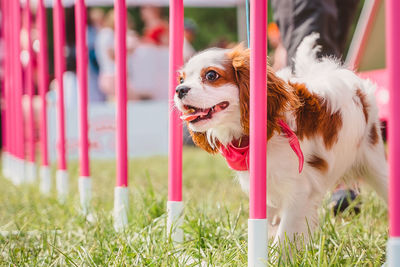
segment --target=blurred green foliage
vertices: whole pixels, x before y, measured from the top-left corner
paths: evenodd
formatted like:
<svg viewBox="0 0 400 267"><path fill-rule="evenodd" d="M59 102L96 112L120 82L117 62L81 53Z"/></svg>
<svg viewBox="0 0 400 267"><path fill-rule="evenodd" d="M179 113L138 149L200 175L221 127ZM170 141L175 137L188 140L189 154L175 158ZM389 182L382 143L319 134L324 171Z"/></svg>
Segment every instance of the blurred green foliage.
<svg viewBox="0 0 400 267"><path fill-rule="evenodd" d="M210 46L214 46L218 43L223 42L237 42L238 38L237 31L236 8L185 8L185 18L189 18L193 20L197 25L197 33L193 45L196 50L200 50Z"/></svg>
<svg viewBox="0 0 400 267"><path fill-rule="evenodd" d="M199 8L191 7L189 8L185 8L185 17L195 22L197 26L197 33L193 45L196 50L201 50L213 45L223 40L229 42L237 42L237 33L236 8ZM132 17L135 23L136 30L141 34L144 26L140 16L140 7L135 7L133 8L129 8L129 13ZM169 11L168 8L163 8L162 13L164 18L168 21L168 15Z"/></svg>
<svg viewBox="0 0 400 267"><path fill-rule="evenodd" d="M192 45L197 50L201 50L213 46L217 46L222 43L238 42L238 40L237 8L207 8L187 7L185 10L185 18L189 19L196 23L197 27L197 33ZM52 10L47 8L48 36L49 58L49 69L51 76L53 73L53 55ZM67 8L66 12L67 42L74 43L74 23L73 8ZM140 34L142 34L144 25L140 15L140 7L129 7L128 11L135 24L135 30ZM360 0L360 3L357 14L349 34L350 36L353 34L356 23L363 4L365 0ZM273 21L273 10L269 0L268 15L268 20L269 22ZM162 8L162 16L167 20L169 11L167 7ZM104 7L105 12L109 10L113 7ZM351 40L349 37L349 44ZM73 36L70 38L67 36Z"/></svg>

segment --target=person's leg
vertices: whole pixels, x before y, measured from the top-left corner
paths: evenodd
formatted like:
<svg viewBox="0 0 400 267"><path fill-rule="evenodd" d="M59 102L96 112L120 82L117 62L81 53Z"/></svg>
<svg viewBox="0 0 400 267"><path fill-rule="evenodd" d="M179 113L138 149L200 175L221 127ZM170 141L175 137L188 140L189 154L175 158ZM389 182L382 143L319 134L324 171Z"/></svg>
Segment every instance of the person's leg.
<svg viewBox="0 0 400 267"><path fill-rule="evenodd" d="M338 9L338 19L339 17L338 24L337 41L339 48L340 54L343 55L345 51L346 46L348 39L351 26L354 21L359 6L360 0L336 0L336 5Z"/></svg>
<svg viewBox="0 0 400 267"><path fill-rule="evenodd" d="M288 65L292 66L294 57L297 49L303 38L314 32L320 33L320 38L317 43L322 46L322 49L318 56L340 56L340 52L336 37L337 36L338 20L338 12L335 0L273 0L272 4L274 11L274 18L278 25L281 32L282 41L287 51L287 61Z"/></svg>

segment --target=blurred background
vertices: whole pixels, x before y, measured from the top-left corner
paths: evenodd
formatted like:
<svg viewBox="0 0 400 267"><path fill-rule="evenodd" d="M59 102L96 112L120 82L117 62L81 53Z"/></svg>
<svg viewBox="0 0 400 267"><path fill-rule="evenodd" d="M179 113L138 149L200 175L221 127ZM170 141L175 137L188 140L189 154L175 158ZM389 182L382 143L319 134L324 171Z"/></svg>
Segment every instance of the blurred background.
<svg viewBox="0 0 400 267"><path fill-rule="evenodd" d="M128 108L129 156L134 157L167 154L168 144L168 98L168 45L169 41L168 22L168 0L133 0L128 2L127 61L128 80L127 85L129 101ZM89 56L88 67L89 114L91 157L106 159L115 157L115 107L114 103L115 87L114 36L114 14L111 0L87 0L87 40ZM185 4L184 37L184 57L185 61L197 52L210 47L231 48L239 42L247 43L246 36L246 11L245 0L186 0ZM64 85L67 131L67 149L69 157L78 158L78 87L76 73L75 30L74 1L64 0L65 9L66 39L65 55L66 59L66 71L64 75ZM57 146L56 109L57 92L54 80L54 53L52 0L46 0L48 45L49 81L48 97L49 119L49 148ZM268 44L269 64L276 70L285 67L286 61L284 49L281 42L279 28L273 21L273 9L269 6ZM22 16L21 42L22 46L21 57L22 63L26 67L29 60L28 45L30 41L33 45L34 55L33 59L35 70L39 45L36 18L36 1L31 1L32 22L31 41L27 39L27 16ZM355 22L349 32L353 34L364 1L360 1ZM38 95L34 102L37 122L39 117L40 103ZM50 158L56 160L56 149L50 149ZM185 130L184 138L185 144L190 144L190 137ZM24 107L27 113L28 96L24 97ZM33 75L37 96L37 75ZM154 5L147 5L150 1ZM349 38L348 47L352 38Z"/></svg>

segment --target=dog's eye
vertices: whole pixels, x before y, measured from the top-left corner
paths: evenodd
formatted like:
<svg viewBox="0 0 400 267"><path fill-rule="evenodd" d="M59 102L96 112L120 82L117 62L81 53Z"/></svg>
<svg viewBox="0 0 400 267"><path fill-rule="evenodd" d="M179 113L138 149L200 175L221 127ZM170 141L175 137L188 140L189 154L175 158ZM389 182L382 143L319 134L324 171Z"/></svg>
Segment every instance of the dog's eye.
<svg viewBox="0 0 400 267"><path fill-rule="evenodd" d="M180 84L184 83L184 78L182 77L181 76L179 80Z"/></svg>
<svg viewBox="0 0 400 267"><path fill-rule="evenodd" d="M209 81L214 81L219 78L219 74L213 70L211 70L206 73L205 78Z"/></svg>

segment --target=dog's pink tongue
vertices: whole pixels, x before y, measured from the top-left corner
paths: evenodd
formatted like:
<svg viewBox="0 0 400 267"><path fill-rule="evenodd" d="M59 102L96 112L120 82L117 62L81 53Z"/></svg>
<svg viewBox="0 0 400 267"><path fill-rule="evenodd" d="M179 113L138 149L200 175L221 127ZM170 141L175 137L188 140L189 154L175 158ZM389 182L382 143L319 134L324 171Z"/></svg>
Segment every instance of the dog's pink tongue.
<svg viewBox="0 0 400 267"><path fill-rule="evenodd" d="M184 114L180 116L181 119L188 122L192 121L198 118L198 117L207 115L209 111L209 109L205 110L202 111L200 110L196 112L188 114Z"/></svg>

